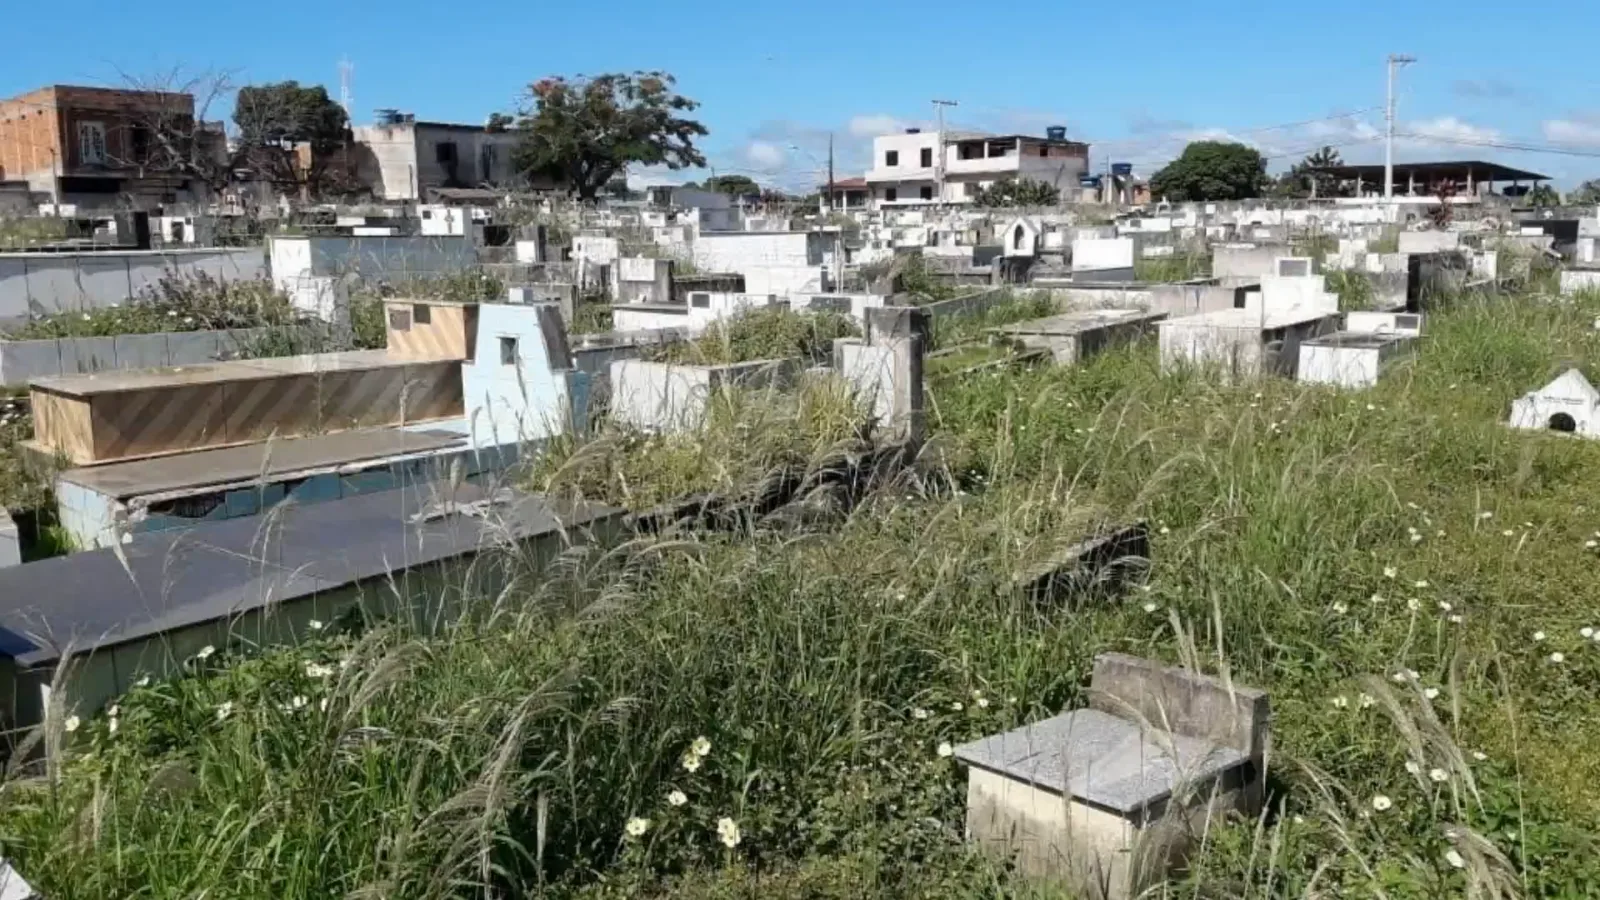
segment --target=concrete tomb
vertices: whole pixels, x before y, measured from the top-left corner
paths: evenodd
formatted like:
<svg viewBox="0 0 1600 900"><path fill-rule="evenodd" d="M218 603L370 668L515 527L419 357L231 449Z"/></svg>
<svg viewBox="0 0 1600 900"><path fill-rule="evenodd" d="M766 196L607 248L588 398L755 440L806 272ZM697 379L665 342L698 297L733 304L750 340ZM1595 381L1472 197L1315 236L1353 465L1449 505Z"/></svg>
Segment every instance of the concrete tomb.
<svg viewBox="0 0 1600 900"><path fill-rule="evenodd" d="M1548 430L1590 437L1600 437L1600 393L1577 368L1569 368L1543 387L1527 394L1513 402L1509 425L1514 428L1532 430Z"/></svg>
<svg viewBox="0 0 1600 900"><path fill-rule="evenodd" d="M985 850L1013 859L1021 872L1103 900L1134 898L1159 883L1173 866L1181 863L1214 821L1231 812L1252 818L1261 809L1269 734L1269 701L1264 691L1113 652L1096 657L1089 706L955 748L955 757L968 765L967 837Z"/></svg>

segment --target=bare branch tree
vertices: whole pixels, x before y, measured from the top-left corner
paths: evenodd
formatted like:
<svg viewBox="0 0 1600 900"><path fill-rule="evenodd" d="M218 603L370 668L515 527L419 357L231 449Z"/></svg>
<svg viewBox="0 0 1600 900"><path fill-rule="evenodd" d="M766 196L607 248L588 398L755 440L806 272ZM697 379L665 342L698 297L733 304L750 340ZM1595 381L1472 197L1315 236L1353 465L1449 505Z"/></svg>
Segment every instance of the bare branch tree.
<svg viewBox="0 0 1600 900"><path fill-rule="evenodd" d="M236 89L230 71L209 71L193 74L178 68L143 77L122 73L123 83L131 90L145 92L146 96L132 109L126 139L116 143L125 150L125 158L116 162L139 169L142 174L168 174L182 177L203 185L207 197L215 197L233 184L239 161L229 148L224 122L209 117Z"/></svg>

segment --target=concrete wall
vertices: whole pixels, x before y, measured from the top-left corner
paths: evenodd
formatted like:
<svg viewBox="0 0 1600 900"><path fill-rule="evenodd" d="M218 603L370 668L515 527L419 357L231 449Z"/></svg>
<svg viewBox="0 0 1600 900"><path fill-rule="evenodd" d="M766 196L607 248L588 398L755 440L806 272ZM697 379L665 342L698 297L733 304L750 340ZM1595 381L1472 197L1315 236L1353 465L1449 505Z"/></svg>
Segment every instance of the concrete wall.
<svg viewBox="0 0 1600 900"><path fill-rule="evenodd" d="M832 287L828 267L834 264L842 265L842 253L837 234L818 232L733 232L701 235L693 245L694 263L701 271L744 274L748 293L773 294L785 299L793 294L825 292Z"/></svg>
<svg viewBox="0 0 1600 900"><path fill-rule="evenodd" d="M1262 276L1276 273L1276 259L1295 255L1288 246L1242 244L1238 245L1219 245L1213 249L1212 274L1217 279L1259 280Z"/></svg>
<svg viewBox="0 0 1600 900"><path fill-rule="evenodd" d="M1438 252L1458 249L1460 245L1460 234L1452 231L1401 231L1398 236L1398 252L1410 254Z"/></svg>
<svg viewBox="0 0 1600 900"><path fill-rule="evenodd" d="M1110 239L1082 239L1074 241L1072 245L1072 267L1074 271L1130 268L1134 265L1135 249L1133 238L1112 238Z"/></svg>
<svg viewBox="0 0 1600 900"><path fill-rule="evenodd" d="M621 332L658 331L666 329L683 330L684 334L694 335L702 333L715 322L734 316L743 311L767 306L773 303L771 296L741 293L690 292L688 304L629 304L613 306L613 327Z"/></svg>
<svg viewBox="0 0 1600 900"><path fill-rule="evenodd" d="M144 251L116 251L54 254L20 253L0 253L0 322L22 320L30 316L101 309L129 302L164 276L204 274L218 280L232 281L262 278L268 273L266 259L260 248Z"/></svg>
<svg viewBox="0 0 1600 900"><path fill-rule="evenodd" d="M4 508L0 508L0 568L12 566L21 564L21 544L17 527Z"/></svg>
<svg viewBox="0 0 1600 900"><path fill-rule="evenodd" d="M389 236L381 237L327 236L274 236L269 239L269 257L274 283L282 283L302 275L327 276L355 275L369 281L460 272L476 263L475 251L469 239L461 236Z"/></svg>
<svg viewBox="0 0 1600 900"><path fill-rule="evenodd" d="M757 388L782 386L800 370L799 360L764 360L720 366L694 366L635 359L613 361L610 373L610 414L624 424L650 431L665 432L696 429L701 425L717 393L731 387Z"/></svg>
<svg viewBox="0 0 1600 900"><path fill-rule="evenodd" d="M0 341L0 386L13 387L25 385L33 378L107 371L199 364L217 360L273 333L275 328L122 335L106 337L21 341Z"/></svg>
<svg viewBox="0 0 1600 900"><path fill-rule="evenodd" d="M1303 382L1335 385L1350 388L1363 388L1375 384L1379 378L1381 349L1374 347L1348 347L1331 344L1303 343L1299 349L1297 379Z"/></svg>
<svg viewBox="0 0 1600 900"><path fill-rule="evenodd" d="M1600 290L1600 269L1584 269L1580 270L1565 270L1560 273L1560 292L1564 295L1571 295L1583 291L1595 291Z"/></svg>

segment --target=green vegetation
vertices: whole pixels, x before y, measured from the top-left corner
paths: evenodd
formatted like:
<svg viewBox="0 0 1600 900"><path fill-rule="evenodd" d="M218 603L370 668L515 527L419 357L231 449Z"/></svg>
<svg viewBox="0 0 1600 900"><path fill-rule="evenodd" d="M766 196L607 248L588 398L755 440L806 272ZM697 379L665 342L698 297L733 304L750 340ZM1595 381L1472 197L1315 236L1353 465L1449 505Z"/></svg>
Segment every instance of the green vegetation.
<svg viewBox="0 0 1600 900"><path fill-rule="evenodd" d="M1027 178L1016 179L1008 177L1000 180L979 192L975 200L976 206L1003 208L1053 206L1060 201L1060 189L1046 182Z"/></svg>
<svg viewBox="0 0 1600 900"><path fill-rule="evenodd" d="M1327 289L1339 296L1339 309L1344 310L1371 310L1374 292L1370 276L1366 272L1350 269L1340 269L1329 272L1324 276Z"/></svg>
<svg viewBox="0 0 1600 900"><path fill-rule="evenodd" d="M263 279L236 281L218 280L202 272L185 275L171 272L140 292L130 304L85 312L61 313L34 319L25 324L0 331L0 339L23 340L110 336L128 334L270 327L294 323L296 316L288 298Z"/></svg>
<svg viewBox="0 0 1600 900"><path fill-rule="evenodd" d="M654 356L658 361L697 365L722 365L755 361L800 358L810 361L826 361L831 353L832 343L837 338L859 336L860 330L849 316L831 312L792 312L784 308L769 307L751 310L718 322L694 339L663 344Z"/></svg>
<svg viewBox="0 0 1600 900"><path fill-rule="evenodd" d="M0 218L0 250L22 249L33 245L64 239L68 234L68 221L62 218L39 216L34 216L17 218Z"/></svg>
<svg viewBox="0 0 1600 900"><path fill-rule="evenodd" d="M1211 267L1211 255L1207 253L1181 252L1168 257L1136 258L1134 265L1134 278L1136 282L1159 283L1181 282L1209 276Z"/></svg>
<svg viewBox="0 0 1600 900"><path fill-rule="evenodd" d="M1600 882L1594 823L1600 820L1600 677L1597 477L1600 443L1505 428L1506 404L1572 360L1600 373L1599 295L1564 303L1464 297L1431 316L1421 356L1365 393L1274 380L1226 385L1199 372L1162 373L1149 344L1101 355L1085 366L998 369L930 384L929 479L882 492L825 526L635 540L613 551L571 549L553 571L481 600L482 613L433 635L390 624L333 628L303 647L259 653L231 646L192 660L185 676L135 689L111 711L74 724L72 754L51 768L13 772L0 803L0 850L48 896L679 898L1052 897L963 847L964 773L939 748L1080 705L1093 655L1110 649L1188 663L1270 691L1274 711L1268 813L1260 822L1217 822L1171 897L1583 898ZM823 382L784 400L737 400L697 433L657 439L610 430L558 448L537 475L545 485L644 506L691 490L732 488L855 439L858 412ZM1035 607L1014 593L1012 575L1078 539L1096 522L1148 519L1154 569L1129 597L1072 610Z"/></svg>
<svg viewBox="0 0 1600 900"><path fill-rule="evenodd" d="M1243 144L1217 141L1197 141L1188 144L1180 156L1152 176L1149 183L1153 197L1173 202L1235 200L1259 197L1268 181L1265 171L1265 161L1259 151Z"/></svg>

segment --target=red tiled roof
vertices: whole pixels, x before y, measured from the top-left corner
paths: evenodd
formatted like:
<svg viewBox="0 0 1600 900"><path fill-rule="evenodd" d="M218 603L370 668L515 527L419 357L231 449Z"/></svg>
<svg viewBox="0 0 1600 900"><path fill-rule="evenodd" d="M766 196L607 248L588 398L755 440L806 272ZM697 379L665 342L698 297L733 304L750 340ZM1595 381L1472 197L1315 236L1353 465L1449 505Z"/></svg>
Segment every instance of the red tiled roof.
<svg viewBox="0 0 1600 900"><path fill-rule="evenodd" d="M865 177L855 177L857 178L840 179L836 179L831 183L831 187L835 190L848 189L866 189L868 185ZM825 184L824 187L829 186Z"/></svg>

